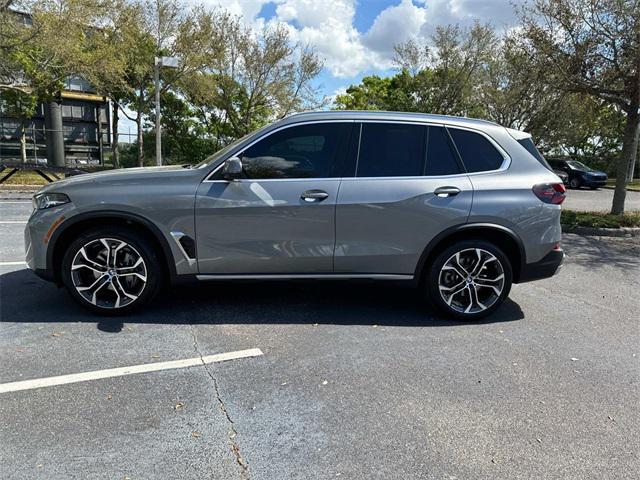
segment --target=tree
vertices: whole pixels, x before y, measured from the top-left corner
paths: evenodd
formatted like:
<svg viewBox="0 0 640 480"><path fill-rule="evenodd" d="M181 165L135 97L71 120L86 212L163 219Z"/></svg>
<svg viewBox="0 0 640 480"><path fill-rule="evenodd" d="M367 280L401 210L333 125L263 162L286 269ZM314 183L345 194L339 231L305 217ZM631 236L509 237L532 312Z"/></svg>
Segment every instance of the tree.
<svg viewBox="0 0 640 480"><path fill-rule="evenodd" d="M522 35L529 43L535 54L538 71L546 72L546 81L560 90L592 96L624 112L625 124L621 154L618 159L616 171L616 186L611 211L614 215L624 213L627 177L636 158L640 131L640 2L636 0L535 0L520 11Z"/></svg>
<svg viewBox="0 0 640 480"><path fill-rule="evenodd" d="M122 74L122 66L114 60L114 46L111 40L113 29L109 19L112 12L119 10L117 0L105 0L98 2L87 0L62 0L56 1L36 0L28 2L18 2L6 1L0 5L0 79L0 98L12 114L23 121L22 138L22 157L25 158L25 144L24 121L33 115L35 107L40 103L50 101L58 96L63 87L63 82L67 77L76 75L88 78L110 75L116 77Z"/></svg>
<svg viewBox="0 0 640 480"><path fill-rule="evenodd" d="M119 163L118 134L118 123L120 112L137 124L137 161L139 166L143 166L145 157L144 138L144 121L149 113L155 91L153 81L155 58L161 56L175 56L179 58L179 69L162 71L161 93L165 92L175 84L181 76L201 67L200 57L208 52L202 50L202 41L210 33L198 29L198 20L203 10L199 7L187 8L178 0L135 1L131 2L117 0L122 2L107 21L113 34L109 42L113 46L112 61L122 65L123 72L112 75L108 72L98 72L89 79L101 92L110 97L113 104L112 124L115 166Z"/></svg>
<svg viewBox="0 0 640 480"><path fill-rule="evenodd" d="M463 29L456 25L451 25L437 28L429 43L418 43L415 39L395 47L396 55L396 63L404 73L404 82L409 89L418 111L429 111L433 113L455 115L480 116L483 112L479 107L475 97L479 79L493 55L497 39L492 26L476 23L469 29Z"/></svg>
<svg viewBox="0 0 640 480"><path fill-rule="evenodd" d="M218 143L222 145L231 139L240 137L268 122L287 115L292 112L320 106L322 102L318 100L318 93L311 83L323 66L313 51L300 45L291 43L287 30L283 26L267 27L257 33L241 23L240 19L218 9L201 17L202 23L208 25L207 30L212 32L209 44L204 47L209 53L208 58L203 58L204 67L185 76L179 84L179 91L187 98Z"/></svg>
<svg viewBox="0 0 640 480"><path fill-rule="evenodd" d="M355 110L392 110L390 98L394 90L391 77L381 78L375 75L362 78L361 84L348 87L345 93L337 95L334 101L335 105L338 109Z"/></svg>
<svg viewBox="0 0 640 480"><path fill-rule="evenodd" d="M607 162L619 154L622 133L619 110L584 93L567 93L547 82L547 72L536 68L535 51L516 33L507 33L490 59L481 77L476 79L478 87L476 93L478 103L482 105L485 117L502 125L531 133L538 144L538 148L546 154L557 155L568 155L584 158L600 158Z"/></svg>
<svg viewBox="0 0 640 480"><path fill-rule="evenodd" d="M26 130L27 120L34 115L37 104L33 96L19 89L6 89L0 96L0 111L10 116L18 119L20 124L20 145L21 159L22 163L26 163L27 159L26 141L27 143Z"/></svg>
<svg viewBox="0 0 640 480"><path fill-rule="evenodd" d="M438 27L434 36L427 42L411 41L395 46L396 56L395 60L400 72L392 77L382 78L375 76L365 77L361 85L348 87L346 94L336 96L335 104L336 108L394 110L423 112L452 115L483 116L485 112L478 101L477 94L481 80L493 53L496 38L490 26L477 23L470 29L463 29L454 25Z"/></svg>

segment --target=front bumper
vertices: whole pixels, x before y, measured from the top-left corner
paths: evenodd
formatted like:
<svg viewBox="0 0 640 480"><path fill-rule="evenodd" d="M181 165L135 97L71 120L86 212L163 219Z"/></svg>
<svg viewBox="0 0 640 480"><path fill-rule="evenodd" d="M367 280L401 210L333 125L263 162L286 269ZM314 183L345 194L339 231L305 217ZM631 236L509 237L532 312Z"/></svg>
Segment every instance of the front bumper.
<svg viewBox="0 0 640 480"><path fill-rule="evenodd" d="M51 236L57 228L67 216L72 207L70 203L61 206L48 209L34 211L28 221L24 231L25 257L28 268L42 278L49 280L54 280L54 276L50 266L47 261L49 242Z"/></svg>
<svg viewBox="0 0 640 480"><path fill-rule="evenodd" d="M598 179L584 177L582 180L582 184L585 186L590 187L604 187L606 184L606 178L596 178Z"/></svg>
<svg viewBox="0 0 640 480"><path fill-rule="evenodd" d="M548 278L554 275L562 265L565 255L563 250L559 249L554 249L539 261L531 264L525 264L522 268L518 282L518 283L522 283L541 279Z"/></svg>

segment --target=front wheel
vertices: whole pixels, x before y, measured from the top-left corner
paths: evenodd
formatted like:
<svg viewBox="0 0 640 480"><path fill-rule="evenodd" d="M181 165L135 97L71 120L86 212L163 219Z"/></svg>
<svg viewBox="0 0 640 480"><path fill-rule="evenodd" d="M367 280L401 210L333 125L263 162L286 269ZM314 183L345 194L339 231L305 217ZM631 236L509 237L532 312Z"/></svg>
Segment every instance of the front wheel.
<svg viewBox="0 0 640 480"><path fill-rule="evenodd" d="M161 276L162 270L156 253L146 238L135 231L106 227L85 231L69 245L63 257L61 276L63 283L73 298L84 307L96 313L107 315L126 314L148 302L157 294L161 286Z"/></svg>
<svg viewBox="0 0 640 480"><path fill-rule="evenodd" d="M429 302L445 315L465 320L472 320L484 317L494 312L509 294L512 283L512 268L508 257L494 244L481 240L467 240L455 243L438 254L431 264L427 273L425 287Z"/></svg>

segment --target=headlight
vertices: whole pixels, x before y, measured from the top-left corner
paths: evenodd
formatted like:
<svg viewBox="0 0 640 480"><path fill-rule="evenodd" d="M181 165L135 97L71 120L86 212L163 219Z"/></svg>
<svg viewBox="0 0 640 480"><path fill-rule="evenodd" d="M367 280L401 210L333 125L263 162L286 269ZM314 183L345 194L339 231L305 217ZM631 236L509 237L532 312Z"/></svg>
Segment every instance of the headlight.
<svg viewBox="0 0 640 480"><path fill-rule="evenodd" d="M34 196L32 201L34 209L45 209L65 204L70 202L69 198L66 194L58 193L43 193Z"/></svg>

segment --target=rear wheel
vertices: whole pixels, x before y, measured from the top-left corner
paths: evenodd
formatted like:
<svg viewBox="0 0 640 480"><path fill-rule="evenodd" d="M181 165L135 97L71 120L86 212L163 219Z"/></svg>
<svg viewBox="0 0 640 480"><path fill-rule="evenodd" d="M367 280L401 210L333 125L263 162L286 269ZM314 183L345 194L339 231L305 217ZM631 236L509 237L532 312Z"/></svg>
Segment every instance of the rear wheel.
<svg viewBox="0 0 640 480"><path fill-rule="evenodd" d="M571 179L569 183L569 186L574 189L579 189L581 186L581 181L577 178L575 177Z"/></svg>
<svg viewBox="0 0 640 480"><path fill-rule="evenodd" d="M155 251L145 238L134 231L105 227L93 229L82 234L67 248L63 258L61 275L63 283L73 298L84 307L94 312L106 315L126 314L150 301L158 292L161 286L161 271L160 263Z"/></svg>
<svg viewBox="0 0 640 480"><path fill-rule="evenodd" d="M512 284L512 268L508 257L494 244L481 240L466 240L455 243L438 254L431 264L427 273L425 289L430 303L441 312L449 316L466 320L472 320L484 317L494 312L508 295Z"/></svg>

